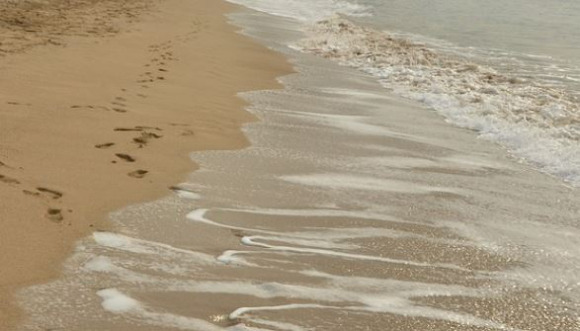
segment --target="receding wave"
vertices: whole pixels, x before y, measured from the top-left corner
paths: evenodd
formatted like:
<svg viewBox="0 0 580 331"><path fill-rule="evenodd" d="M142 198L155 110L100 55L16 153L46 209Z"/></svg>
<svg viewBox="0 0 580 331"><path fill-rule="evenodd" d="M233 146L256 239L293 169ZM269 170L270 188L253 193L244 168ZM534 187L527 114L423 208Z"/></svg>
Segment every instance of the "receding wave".
<svg viewBox="0 0 580 331"><path fill-rule="evenodd" d="M421 102L443 114L450 123L478 131L481 137L500 143L505 146L517 156L525 159L546 172L560 177L576 186L580 185L580 111L578 97L566 90L537 81L504 74L488 66L478 64L469 60L444 54L419 43L384 32L362 27L342 17L336 16L316 23L307 32L307 37L294 45L298 49L337 61L342 64L358 68L377 77L383 85L397 94Z"/></svg>

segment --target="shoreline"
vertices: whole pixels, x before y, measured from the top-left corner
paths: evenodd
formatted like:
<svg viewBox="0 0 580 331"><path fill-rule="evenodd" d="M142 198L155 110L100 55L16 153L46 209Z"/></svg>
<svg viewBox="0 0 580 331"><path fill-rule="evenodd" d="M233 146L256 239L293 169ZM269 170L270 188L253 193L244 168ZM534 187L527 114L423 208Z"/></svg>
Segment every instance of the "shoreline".
<svg viewBox="0 0 580 331"><path fill-rule="evenodd" d="M57 280L19 290L18 297L28 318L22 323L22 330L55 329L141 330L170 331L177 329L212 330L256 328L349 330L362 327L381 331L386 324L401 330L479 330L518 329L550 331L578 330L577 311L567 308L578 301L577 258L572 253L576 246L578 198L558 181L515 161L499 146L478 138L472 131L450 125L439 114L389 92L370 75L294 49L292 41L301 36L300 23L244 9L228 16L230 22L261 44L284 54L297 73L276 78L285 88L239 94L251 104L246 109L261 120L243 124L244 137L251 143L247 148L221 151L210 150L190 154L200 168L178 185L184 189L154 201L130 205L109 214L112 230L95 232L79 241Z"/></svg>
<svg viewBox="0 0 580 331"><path fill-rule="evenodd" d="M13 267L0 271L0 328L14 328L21 315L10 298L16 289L32 284L46 282L58 276L63 260L68 257L75 242L91 232L108 228L107 213L136 202L153 200L166 194L170 186L177 183L196 168L188 156L192 151L233 149L245 147L249 143L240 129L244 123L255 119L243 109L247 103L238 97L237 92L278 87L275 78L292 71L282 55L276 54L236 31L225 15L235 9L234 5L206 0L191 4L168 0L156 5L136 22L127 23L116 35L93 38L66 35L67 46L41 46L2 58L0 85L5 94L0 97L0 118L2 139L0 145L0 199L3 203L0 213L3 225L0 235L0 265Z"/></svg>

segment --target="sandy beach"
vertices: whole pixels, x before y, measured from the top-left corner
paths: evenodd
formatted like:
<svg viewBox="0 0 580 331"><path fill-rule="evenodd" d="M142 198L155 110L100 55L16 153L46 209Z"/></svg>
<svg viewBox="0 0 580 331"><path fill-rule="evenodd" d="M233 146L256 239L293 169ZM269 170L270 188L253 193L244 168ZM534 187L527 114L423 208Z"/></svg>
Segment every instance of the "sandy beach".
<svg viewBox="0 0 580 331"><path fill-rule="evenodd" d="M580 225L580 196L574 180L579 172L575 165L576 102L568 87L547 86L525 65L519 67L491 50L417 42L421 36L389 32L395 15L378 0L228 0L240 7L213 0L114 1L2 3L0 16L0 108L0 331L80 330L85 331L270 331L341 330L414 331L576 331L580 329ZM446 22L447 12L409 8L403 23ZM461 35L469 22L440 28ZM521 56L521 63L541 64L547 59ZM458 0L445 0L429 6L459 7ZM461 8L479 18L479 8ZM520 71L528 73L525 79L511 76ZM392 7L418 3L411 0Z"/></svg>
<svg viewBox="0 0 580 331"><path fill-rule="evenodd" d="M186 173L195 169L187 154L194 150L240 148L248 144L239 125L255 119L243 110L245 103L235 95L241 91L270 88L277 86L274 78L288 72L290 68L283 58L239 34L227 23L225 15L233 7L220 1L205 0L192 2L168 1L4 2L0 4L0 218L0 328L8 331L22 318L11 297L15 290L31 284L46 282L59 274L63 260L69 255L75 241L94 231L108 229L107 214L123 206L169 194L169 187L181 181Z"/></svg>

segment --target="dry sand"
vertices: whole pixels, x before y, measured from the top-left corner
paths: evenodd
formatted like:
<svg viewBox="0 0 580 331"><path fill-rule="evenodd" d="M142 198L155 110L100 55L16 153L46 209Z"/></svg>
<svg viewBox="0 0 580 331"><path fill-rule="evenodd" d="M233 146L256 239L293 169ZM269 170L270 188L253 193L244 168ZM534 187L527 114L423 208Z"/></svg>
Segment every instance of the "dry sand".
<svg viewBox="0 0 580 331"><path fill-rule="evenodd" d="M95 230L106 228L107 213L125 205L161 196L194 167L187 154L194 150L240 148L248 144L239 126L253 118L243 110L244 104L236 95L239 91L272 88L275 84L275 78L291 70L282 57L236 33L223 14L231 10L231 6L215 0L182 1L166 0L159 2L130 0L122 1L67 1L52 0L45 2L0 2L0 231L0 329L6 330L18 320L19 314L12 301L13 290L29 284L44 282L58 275L62 260L69 254L75 240Z"/></svg>

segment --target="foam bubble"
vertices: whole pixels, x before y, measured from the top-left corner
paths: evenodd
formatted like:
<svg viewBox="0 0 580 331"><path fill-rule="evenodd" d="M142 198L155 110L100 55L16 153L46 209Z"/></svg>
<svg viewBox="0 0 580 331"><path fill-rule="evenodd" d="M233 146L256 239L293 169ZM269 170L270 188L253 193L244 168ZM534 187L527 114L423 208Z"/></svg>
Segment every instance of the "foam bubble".
<svg viewBox="0 0 580 331"><path fill-rule="evenodd" d="M108 311L114 313L124 313L132 311L141 309L141 304L137 301L125 295L116 289L103 289L105 290L98 291L97 294L99 296L103 299L102 304L103 308Z"/></svg>

